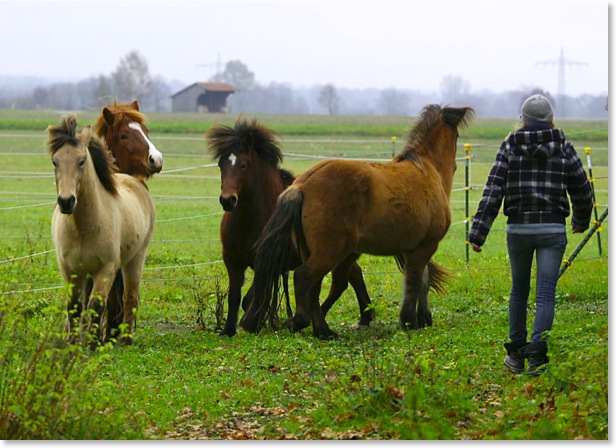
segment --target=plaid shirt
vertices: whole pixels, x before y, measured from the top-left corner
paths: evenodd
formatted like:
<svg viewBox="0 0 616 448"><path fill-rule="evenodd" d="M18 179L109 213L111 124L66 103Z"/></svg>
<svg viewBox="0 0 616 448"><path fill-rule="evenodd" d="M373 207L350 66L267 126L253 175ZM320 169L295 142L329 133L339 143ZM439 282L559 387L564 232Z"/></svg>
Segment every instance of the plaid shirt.
<svg viewBox="0 0 616 448"><path fill-rule="evenodd" d="M504 212L510 224L553 223L565 223L565 219L570 213L568 194L573 207L572 226L584 229L588 228L593 207L591 186L581 161L571 143L565 140L564 133L560 130L551 128L542 130L521 130L510 133L500 146L479 203L468 238L470 242L481 246L485 241L494 220L497 217L504 197Z"/></svg>

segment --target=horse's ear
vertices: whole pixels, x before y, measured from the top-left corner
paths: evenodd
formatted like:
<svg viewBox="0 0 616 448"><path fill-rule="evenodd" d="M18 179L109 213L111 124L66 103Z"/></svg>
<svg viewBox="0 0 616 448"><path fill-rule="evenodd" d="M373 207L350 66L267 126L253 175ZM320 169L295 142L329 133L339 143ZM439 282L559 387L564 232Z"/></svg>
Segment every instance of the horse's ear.
<svg viewBox="0 0 616 448"><path fill-rule="evenodd" d="M87 126L83 128L83 129L77 136L77 137L82 144L86 147L88 147L89 146L92 134L91 127Z"/></svg>
<svg viewBox="0 0 616 448"><path fill-rule="evenodd" d="M102 114L105 121L109 126L113 126L114 120L115 120L113 112L106 105L103 109Z"/></svg>
<svg viewBox="0 0 616 448"><path fill-rule="evenodd" d="M131 108L132 108L137 111L139 111L139 107L138 100L135 99L131 104Z"/></svg>

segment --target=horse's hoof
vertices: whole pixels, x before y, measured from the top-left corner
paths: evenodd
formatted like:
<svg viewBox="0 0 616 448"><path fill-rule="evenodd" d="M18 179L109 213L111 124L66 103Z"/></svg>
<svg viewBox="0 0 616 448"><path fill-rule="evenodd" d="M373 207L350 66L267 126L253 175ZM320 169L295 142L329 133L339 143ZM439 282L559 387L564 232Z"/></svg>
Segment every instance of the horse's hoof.
<svg viewBox="0 0 616 448"><path fill-rule="evenodd" d="M240 323L240 325L244 331L248 332L249 333L258 333L260 329L256 322L256 320L252 319L247 319L243 318Z"/></svg>
<svg viewBox="0 0 616 448"><path fill-rule="evenodd" d="M359 328L360 327L369 327L371 323L372 318L367 318L361 317L358 323Z"/></svg>
<svg viewBox="0 0 616 448"><path fill-rule="evenodd" d="M369 329L370 329L370 324L362 324L361 321L360 321L351 325L351 328L354 330L359 331L363 331Z"/></svg>
<svg viewBox="0 0 616 448"><path fill-rule="evenodd" d="M298 319L297 315L293 317L288 319L284 322L283 327L293 332L298 332L307 327L310 325L310 322L308 321Z"/></svg>
<svg viewBox="0 0 616 448"><path fill-rule="evenodd" d="M432 326L433 322L431 314L427 316L418 318L418 324L419 328L429 327Z"/></svg>
<svg viewBox="0 0 616 448"><path fill-rule="evenodd" d="M403 330L407 331L412 330L417 330L421 328L417 322L413 323L409 322L402 322L401 325Z"/></svg>
<svg viewBox="0 0 616 448"><path fill-rule="evenodd" d="M330 330L330 331L317 334L315 332L315 336L320 340L322 340L329 341L338 339L341 337L335 332Z"/></svg>
<svg viewBox="0 0 616 448"><path fill-rule="evenodd" d="M130 346L134 344L134 339L131 334L127 336L123 336L118 339L118 345L123 346Z"/></svg>
<svg viewBox="0 0 616 448"><path fill-rule="evenodd" d="M292 332L297 332L301 330L297 327L297 326L293 318L288 318L283 324L283 328L284 328Z"/></svg>
<svg viewBox="0 0 616 448"><path fill-rule="evenodd" d="M237 332L235 328L224 328L219 334L220 337L231 337L235 336Z"/></svg>

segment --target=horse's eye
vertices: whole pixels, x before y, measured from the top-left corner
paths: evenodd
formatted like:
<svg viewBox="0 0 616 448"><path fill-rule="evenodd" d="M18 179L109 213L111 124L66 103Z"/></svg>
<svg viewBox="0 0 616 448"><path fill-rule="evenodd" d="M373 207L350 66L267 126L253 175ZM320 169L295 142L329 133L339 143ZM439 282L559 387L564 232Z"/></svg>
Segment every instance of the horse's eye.
<svg viewBox="0 0 616 448"><path fill-rule="evenodd" d="M78 166L80 167L78 168L82 168L85 165L86 159L82 159L84 160L80 160Z"/></svg>
<svg viewBox="0 0 616 448"><path fill-rule="evenodd" d="M248 165L246 162L244 162L240 165L240 169L243 171L247 169Z"/></svg>
<svg viewBox="0 0 616 448"><path fill-rule="evenodd" d="M55 168L59 167L58 166L58 162L54 160L52 160L52 163Z"/></svg>
<svg viewBox="0 0 616 448"><path fill-rule="evenodd" d="M128 135L124 134L123 133L120 137L121 140L126 140L128 139Z"/></svg>

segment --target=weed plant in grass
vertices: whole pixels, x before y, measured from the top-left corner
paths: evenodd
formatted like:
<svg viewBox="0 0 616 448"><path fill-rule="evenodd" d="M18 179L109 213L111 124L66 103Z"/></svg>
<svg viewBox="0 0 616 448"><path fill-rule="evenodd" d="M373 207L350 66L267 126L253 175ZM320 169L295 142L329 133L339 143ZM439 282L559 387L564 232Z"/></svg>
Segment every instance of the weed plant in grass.
<svg viewBox="0 0 616 448"><path fill-rule="evenodd" d="M106 384L106 379L100 377L102 364L109 362L111 355L106 348L93 356L76 345L68 345L63 331L64 313L50 305L37 310L22 307L17 297L9 295L0 297L0 437L5 440L12 439L76 439L122 439L143 437L140 424L123 410L122 402L115 397L107 397L100 394L100 386Z"/></svg>

